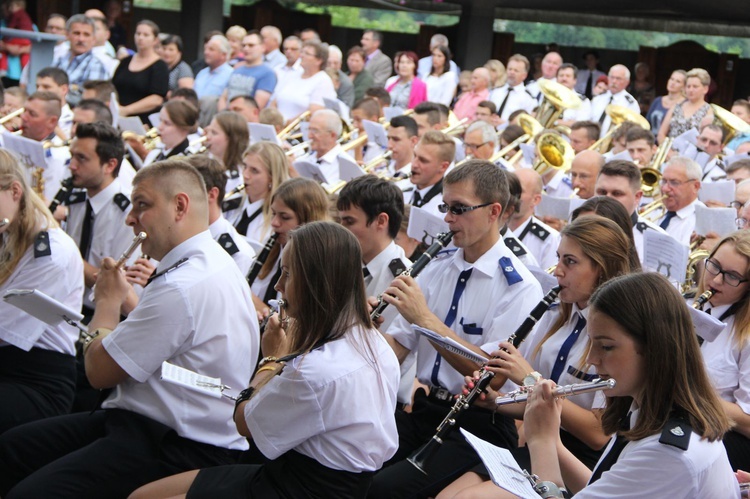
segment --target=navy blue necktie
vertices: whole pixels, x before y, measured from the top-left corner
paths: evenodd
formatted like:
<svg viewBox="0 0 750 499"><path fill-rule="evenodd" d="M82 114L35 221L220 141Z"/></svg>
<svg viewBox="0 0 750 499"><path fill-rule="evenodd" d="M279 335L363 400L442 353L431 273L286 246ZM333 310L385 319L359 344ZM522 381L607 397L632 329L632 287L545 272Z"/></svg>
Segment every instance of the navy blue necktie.
<svg viewBox="0 0 750 499"><path fill-rule="evenodd" d="M458 303L466 287L466 285L474 268L469 269L461 272L456 283L450 308L443 323L450 328L456 319ZM439 386L438 374L441 362L441 354L437 352L431 375L431 380L434 386Z"/></svg>
<svg viewBox="0 0 750 499"><path fill-rule="evenodd" d="M561 348L558 356L554 364L550 378L553 382L558 383L560 376L564 371L567 364L567 360L570 352L586 323L586 319L581 314L573 330L563 344Z"/></svg>
<svg viewBox="0 0 750 499"><path fill-rule="evenodd" d="M628 442L628 440L622 435L619 432L615 437L615 441L607 454L603 456L598 465L594 470L588 484L591 484L600 479L603 473L610 470L612 466L616 463L618 459ZM620 423L620 432L626 432L630 430L630 420L631 414L629 411L627 415Z"/></svg>
<svg viewBox="0 0 750 499"><path fill-rule="evenodd" d="M676 212L672 211L668 211L665 217L660 224L660 227L665 230L667 229L672 218L673 218L677 215Z"/></svg>

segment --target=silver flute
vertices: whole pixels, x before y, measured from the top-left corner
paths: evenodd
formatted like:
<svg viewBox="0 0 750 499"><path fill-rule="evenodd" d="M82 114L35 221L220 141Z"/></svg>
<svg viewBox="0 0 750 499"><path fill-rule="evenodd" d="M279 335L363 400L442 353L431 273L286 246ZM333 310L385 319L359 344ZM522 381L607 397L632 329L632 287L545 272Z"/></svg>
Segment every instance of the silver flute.
<svg viewBox="0 0 750 499"><path fill-rule="evenodd" d="M4 227L5 225L9 224L9 219L5 218L1 219L0 220L0 227Z"/></svg>
<svg viewBox="0 0 750 499"><path fill-rule="evenodd" d="M130 246L125 250L116 263L116 268L121 268L127 261L142 242L144 240L147 238L147 234L142 231L135 236Z"/></svg>
<svg viewBox="0 0 750 499"><path fill-rule="evenodd" d="M611 389L615 387L616 381L610 378L605 380L597 379L591 382L557 386L553 390L553 394L557 397L565 397L595 391ZM526 402L531 394L532 390L528 388L515 390L501 397L497 397L495 401L498 406Z"/></svg>

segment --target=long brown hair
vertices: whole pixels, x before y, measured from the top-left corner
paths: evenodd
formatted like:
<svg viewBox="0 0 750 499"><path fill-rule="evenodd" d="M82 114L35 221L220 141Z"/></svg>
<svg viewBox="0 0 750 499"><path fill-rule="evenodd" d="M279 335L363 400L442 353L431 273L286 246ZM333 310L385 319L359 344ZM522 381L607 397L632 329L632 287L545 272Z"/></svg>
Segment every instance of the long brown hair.
<svg viewBox="0 0 750 499"><path fill-rule="evenodd" d="M719 440L730 428L730 422L712 385L706 372L693 324L685 303L680 295L666 278L655 272L628 274L612 279L598 288L589 300L592 310L607 315L620 325L635 342L644 360L643 387L637 424L623 435L632 440L638 440L660 432L674 413L687 418L695 433L711 441ZM617 432L622 418L632 404L632 397L608 397L605 411L602 417L603 430L609 434Z"/></svg>
<svg viewBox="0 0 750 499"><path fill-rule="evenodd" d="M223 111L216 114L214 118L217 124L227 136L227 146L223 156L222 161L227 170L236 170L241 167L243 154L249 144L249 133L247 123L243 117L237 113L230 111Z"/></svg>
<svg viewBox="0 0 750 499"><path fill-rule="evenodd" d="M297 313L289 328L290 338L290 352L305 353L323 341L331 341L340 338L353 326L373 328L367 308L365 288L361 268L361 252L359 243L353 234L338 224L326 221L306 223L290 232L290 240L285 250L288 254L289 271L293 278L294 286L286 290L287 298L294 303Z"/></svg>
<svg viewBox="0 0 750 499"><path fill-rule="evenodd" d="M14 182L20 184L22 193L17 214L3 234L3 243L0 247L0 285L6 282L27 250L34 242L40 230L55 228L59 226L42 200L30 187L26 179L26 175L18 161L9 151L0 148L0 191L11 189Z"/></svg>
<svg viewBox="0 0 750 499"><path fill-rule="evenodd" d="M599 275L599 285L619 275L626 274L635 270L640 270L640 266L636 269L632 268L629 256L630 244L622 229L612 221L598 215L586 215L580 217L561 231L561 236L571 238L579 244L584 254L591 260ZM572 312L572 304L566 303L560 303L560 313L557 319L534 349L533 356L538 355L541 346L569 320Z"/></svg>
<svg viewBox="0 0 750 499"><path fill-rule="evenodd" d="M750 299L748 299L750 291L745 293L735 304L736 308L734 325L735 341L737 346L742 347L750 338ZM743 277L746 279L750 278L750 231L745 230L741 230L730 234L722 239L711 251L708 258L712 258L721 246L725 244L732 245L735 250L746 259L747 265ZM705 268L700 279L696 296L700 295L707 289L706 280L706 272ZM709 275L709 279L714 277Z"/></svg>
<svg viewBox="0 0 750 499"><path fill-rule="evenodd" d="M294 212L297 217L300 226L306 223L316 221L329 220L328 203L328 197L324 190L317 182L302 177L298 177L283 182L272 196L271 203L278 197L286 206ZM261 279L265 278L273 269L280 253L281 245L277 240L271 251L258 276Z"/></svg>

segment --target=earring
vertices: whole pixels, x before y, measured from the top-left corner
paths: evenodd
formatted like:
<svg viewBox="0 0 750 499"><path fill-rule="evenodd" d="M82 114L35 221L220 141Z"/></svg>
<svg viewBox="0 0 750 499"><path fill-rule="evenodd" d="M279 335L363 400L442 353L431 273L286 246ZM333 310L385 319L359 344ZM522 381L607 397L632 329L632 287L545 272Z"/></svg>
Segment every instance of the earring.
<svg viewBox="0 0 750 499"><path fill-rule="evenodd" d="M269 182L268 187L269 190L272 189L272 183L271 185Z"/></svg>

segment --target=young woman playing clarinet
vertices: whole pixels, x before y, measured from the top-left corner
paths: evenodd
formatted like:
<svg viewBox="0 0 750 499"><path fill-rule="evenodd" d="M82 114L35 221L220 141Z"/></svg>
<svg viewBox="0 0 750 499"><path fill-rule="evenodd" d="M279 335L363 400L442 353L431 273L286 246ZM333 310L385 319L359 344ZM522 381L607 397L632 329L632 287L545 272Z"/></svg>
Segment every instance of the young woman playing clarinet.
<svg viewBox="0 0 750 499"><path fill-rule="evenodd" d="M29 186L24 169L10 152L0 149L0 296L12 289L38 290L75 311L80 311L84 291L83 262L76 244L57 224L44 203ZM8 429L26 422L69 413L73 404L76 375L75 348L78 332L63 322L53 326L44 323L5 301L0 299L0 401L0 434Z"/></svg>
<svg viewBox="0 0 750 499"><path fill-rule="evenodd" d="M347 498L364 498L372 476L397 449L398 441L394 416L399 367L394 353L372 324L366 305L359 243L348 230L331 222L314 222L293 230L282 256L282 276L276 286L287 306L272 316L262 340L263 360L248 389L243 391L236 406L235 419L239 433L252 439L269 460L265 465L226 466L188 472L152 483L135 492L133 498L187 497L192 498L232 498L261 497L265 499L326 497Z"/></svg>
<svg viewBox="0 0 750 499"><path fill-rule="evenodd" d="M489 361L488 369L495 373L497 384L507 379L518 385L532 386L541 378L550 379L562 385L592 381L596 376L593 367L586 365L588 304L592 294L600 285L617 276L640 270L637 260L629 259L632 244L621 228L612 221L596 215L586 215L577 219L562 230L558 254L558 264L553 271L560 287L560 305L551 307L518 350L509 342L500 343L501 349L491 353L494 358ZM602 430L600 415L604 399L592 392L565 400L563 404L560 438L567 449L590 466L594 465L608 440L607 434ZM486 470L481 467L464 475L441 492L438 499L470 497L475 498L493 497L498 489L489 479ZM523 416L523 405L510 405L497 410L521 420ZM528 449L521 447L513 451L523 467L528 467ZM494 408L495 392L490 390L483 403L489 408ZM467 385L470 390L473 386L473 380Z"/></svg>
<svg viewBox="0 0 750 499"><path fill-rule="evenodd" d="M524 420L533 473L554 492L546 497L563 497L563 492L553 490L565 486L578 498L674 497L687 498L739 498L740 492L720 438L730 429L730 421L704 367L692 320L682 298L666 278L656 273L641 273L618 277L601 286L590 298L588 333L591 345L586 362L595 367L599 377L616 379L616 386L607 392L607 405L601 421L605 432L615 434L593 472L561 445L558 429L563 401L552 396L553 381L545 380L535 386L525 413ZM511 497L497 487L496 498Z"/></svg>
<svg viewBox="0 0 750 499"><path fill-rule="evenodd" d="M734 423L733 429L724 435L724 444L733 469L750 469L750 302L748 296L750 273L750 232L743 230L732 233L720 241L706 259L696 297L709 289L715 292L702 309L728 325L714 341L704 341L701 345L705 366L727 414Z"/></svg>
<svg viewBox="0 0 750 499"><path fill-rule="evenodd" d="M250 283L255 307L259 314L265 317L270 313L269 300L277 298L277 293L274 287L282 273L281 268L281 251L287 242L289 232L299 226L309 222L324 220L329 220L328 196L318 183L309 179L301 178L295 178L283 182L272 196L271 203L271 211L272 215L271 226L273 233L277 235L274 243L254 282Z"/></svg>

